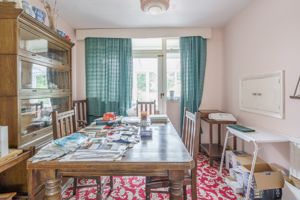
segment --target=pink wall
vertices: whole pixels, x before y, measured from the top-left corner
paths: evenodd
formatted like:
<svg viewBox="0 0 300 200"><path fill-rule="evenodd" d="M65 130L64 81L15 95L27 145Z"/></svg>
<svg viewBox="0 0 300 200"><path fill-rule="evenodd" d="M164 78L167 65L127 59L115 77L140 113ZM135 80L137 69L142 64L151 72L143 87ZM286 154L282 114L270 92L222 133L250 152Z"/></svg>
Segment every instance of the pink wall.
<svg viewBox="0 0 300 200"><path fill-rule="evenodd" d="M75 43L75 45L72 50L72 82L73 94L73 98L77 97L76 96L76 92L78 92L74 89L75 87L76 81L76 43L75 30L66 22L58 16L57 21L57 29L58 29L65 32L66 33L70 36L72 42ZM35 6L43 10L44 10L44 7L40 0L29 0L30 5ZM46 16L45 24L48 25L48 20Z"/></svg>
<svg viewBox="0 0 300 200"><path fill-rule="evenodd" d="M239 14L225 27L224 34L224 57L225 63L224 78L224 109L235 114L241 124L257 127L274 132L278 132L289 136L300 137L299 129L300 105L300 101L288 98L293 92L300 73L300 11L299 13L300 4L299 0L257 0L251 2L249 6ZM278 119L261 115L243 112L239 109L238 96L239 79L245 76L278 71L285 70L285 119ZM287 167L289 160L289 149L288 145L280 144L282 145L268 145L262 150L261 155L265 160L272 162L276 162Z"/></svg>

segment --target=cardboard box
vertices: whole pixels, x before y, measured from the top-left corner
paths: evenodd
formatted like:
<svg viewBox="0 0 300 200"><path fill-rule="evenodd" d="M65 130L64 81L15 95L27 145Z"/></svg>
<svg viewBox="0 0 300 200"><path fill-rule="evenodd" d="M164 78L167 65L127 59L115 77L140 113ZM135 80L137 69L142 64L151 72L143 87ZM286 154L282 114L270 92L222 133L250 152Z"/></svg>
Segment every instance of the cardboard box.
<svg viewBox="0 0 300 200"><path fill-rule="evenodd" d="M233 178L231 177L225 177L225 183L229 186L230 186L232 190L233 190L235 194L243 193L243 185L241 184Z"/></svg>
<svg viewBox="0 0 300 200"><path fill-rule="evenodd" d="M249 200L280 200L282 196L282 192L281 188L283 188L284 184L284 180L283 176L281 172L277 170L277 168L265 163L260 163L262 164L256 164L255 166L254 175L252 181L250 192ZM244 165L243 168L244 174L243 172L244 188L244 195L246 195L247 188L249 175L250 175L251 165Z"/></svg>
<svg viewBox="0 0 300 200"><path fill-rule="evenodd" d="M225 164L225 165L228 170L231 168L236 168L237 166L250 165L252 164L253 156L252 156L245 152L241 151L226 151ZM256 164L265 163L262 159L258 157L256 161Z"/></svg>
<svg viewBox="0 0 300 200"><path fill-rule="evenodd" d="M300 189L300 180L292 176L290 177L292 178L290 178L293 185L299 189Z"/></svg>
<svg viewBox="0 0 300 200"><path fill-rule="evenodd" d="M285 182L283 190L282 189L283 193L282 200L300 200L300 189L296 187L292 180L290 179L286 179Z"/></svg>

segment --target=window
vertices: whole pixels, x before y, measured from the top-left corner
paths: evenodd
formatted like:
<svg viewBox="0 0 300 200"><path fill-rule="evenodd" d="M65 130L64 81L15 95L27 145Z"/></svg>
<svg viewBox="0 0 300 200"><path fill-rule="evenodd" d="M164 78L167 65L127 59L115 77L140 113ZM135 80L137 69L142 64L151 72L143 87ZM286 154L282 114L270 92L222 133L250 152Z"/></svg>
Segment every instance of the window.
<svg viewBox="0 0 300 200"><path fill-rule="evenodd" d="M133 51L133 91L132 98L134 104L136 100L143 101L151 101L156 100L158 103L158 107L161 113L165 110L164 106L167 98L170 98L170 91L174 91L174 95L176 99L179 99L181 92L180 62L179 38L168 38L164 39L160 38L145 38L143 39L132 39Z"/></svg>

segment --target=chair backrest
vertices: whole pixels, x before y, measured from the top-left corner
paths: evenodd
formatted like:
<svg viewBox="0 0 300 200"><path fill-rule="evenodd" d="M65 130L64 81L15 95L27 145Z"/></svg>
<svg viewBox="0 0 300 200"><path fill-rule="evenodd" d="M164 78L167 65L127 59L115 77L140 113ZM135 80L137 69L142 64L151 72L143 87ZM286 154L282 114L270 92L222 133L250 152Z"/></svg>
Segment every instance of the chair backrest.
<svg viewBox="0 0 300 200"><path fill-rule="evenodd" d="M194 114L186 110L185 108L184 113L184 117L182 133L182 140L187 149L192 157L196 160L199 149L200 139L200 112L197 112Z"/></svg>
<svg viewBox="0 0 300 200"><path fill-rule="evenodd" d="M148 115L156 114L156 101L154 100L155 101L146 102L142 102L137 100L136 105L136 112L137 116L140 116L141 112L147 112Z"/></svg>
<svg viewBox="0 0 300 200"><path fill-rule="evenodd" d="M56 139L66 136L76 131L77 131L77 121L75 113L76 113L76 108L75 106L74 110L67 111L65 112L59 113L56 111L52 112L52 116L53 132L53 138Z"/></svg>
<svg viewBox="0 0 300 200"><path fill-rule="evenodd" d="M76 116L78 121L87 122L87 100L77 100L73 101L73 108L76 107Z"/></svg>

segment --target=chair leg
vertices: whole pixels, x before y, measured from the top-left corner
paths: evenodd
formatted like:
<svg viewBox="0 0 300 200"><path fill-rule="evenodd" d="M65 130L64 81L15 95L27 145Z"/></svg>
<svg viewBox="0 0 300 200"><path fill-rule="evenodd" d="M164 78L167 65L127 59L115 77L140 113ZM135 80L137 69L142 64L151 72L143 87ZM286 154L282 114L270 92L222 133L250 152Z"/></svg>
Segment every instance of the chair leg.
<svg viewBox="0 0 300 200"><path fill-rule="evenodd" d="M73 184L73 195L76 195L77 187L77 183L78 179L74 177Z"/></svg>
<svg viewBox="0 0 300 200"><path fill-rule="evenodd" d="M113 190L114 185L113 180L113 176L110 176L110 189Z"/></svg>
<svg viewBox="0 0 300 200"><path fill-rule="evenodd" d="M187 194L186 189L186 185L184 185L183 188L183 199L186 200L187 200Z"/></svg>
<svg viewBox="0 0 300 200"><path fill-rule="evenodd" d="M150 198L151 190L146 188L145 187L146 195L146 200L150 200Z"/></svg>
<svg viewBox="0 0 300 200"><path fill-rule="evenodd" d="M195 170L193 170L191 180L191 194L192 200L197 200L197 171Z"/></svg>
<svg viewBox="0 0 300 200"><path fill-rule="evenodd" d="M97 178L96 177L97 191L97 200L101 200L102 198L102 190L101 181L101 177Z"/></svg>
<svg viewBox="0 0 300 200"><path fill-rule="evenodd" d="M146 177L145 184L145 190L146 200L150 200L150 198L151 188L150 190L147 186L147 184L150 180L150 177Z"/></svg>

